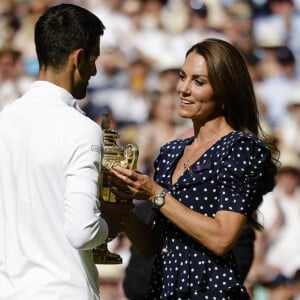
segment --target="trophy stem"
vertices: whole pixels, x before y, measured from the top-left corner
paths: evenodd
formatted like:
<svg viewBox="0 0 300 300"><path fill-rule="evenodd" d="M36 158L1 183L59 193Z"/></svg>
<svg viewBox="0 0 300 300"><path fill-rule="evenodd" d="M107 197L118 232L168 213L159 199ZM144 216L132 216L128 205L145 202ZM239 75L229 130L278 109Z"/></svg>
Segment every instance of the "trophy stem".
<svg viewBox="0 0 300 300"><path fill-rule="evenodd" d="M93 249L93 256L95 264L122 264L122 260L121 256L115 253L111 253L108 249L107 247L107 243L104 243Z"/></svg>

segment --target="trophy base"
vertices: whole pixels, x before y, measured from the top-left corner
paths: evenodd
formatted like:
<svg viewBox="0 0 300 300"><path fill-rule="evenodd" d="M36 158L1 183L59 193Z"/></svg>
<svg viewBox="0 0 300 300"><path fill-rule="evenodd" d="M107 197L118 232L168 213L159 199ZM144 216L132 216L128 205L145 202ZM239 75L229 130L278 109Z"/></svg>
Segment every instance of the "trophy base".
<svg viewBox="0 0 300 300"><path fill-rule="evenodd" d="M119 254L109 252L108 250L104 252L96 248L96 249L93 250L93 256L95 265L96 264L122 264L123 261L120 255L117 255Z"/></svg>

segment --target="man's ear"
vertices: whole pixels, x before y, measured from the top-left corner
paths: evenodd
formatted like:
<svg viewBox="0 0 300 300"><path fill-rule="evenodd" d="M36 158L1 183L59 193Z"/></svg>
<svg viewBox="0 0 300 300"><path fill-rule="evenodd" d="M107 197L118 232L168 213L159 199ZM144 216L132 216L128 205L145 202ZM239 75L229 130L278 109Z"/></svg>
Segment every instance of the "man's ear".
<svg viewBox="0 0 300 300"><path fill-rule="evenodd" d="M82 62L83 62L85 58L84 55L85 57L85 52L83 48L79 48L74 51L72 57L73 55L73 62L75 67L78 68Z"/></svg>

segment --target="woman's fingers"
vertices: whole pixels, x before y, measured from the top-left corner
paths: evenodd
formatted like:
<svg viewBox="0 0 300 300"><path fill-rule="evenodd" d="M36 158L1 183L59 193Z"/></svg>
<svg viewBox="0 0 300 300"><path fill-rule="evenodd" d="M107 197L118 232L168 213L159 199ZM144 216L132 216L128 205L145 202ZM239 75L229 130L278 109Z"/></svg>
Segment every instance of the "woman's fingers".
<svg viewBox="0 0 300 300"><path fill-rule="evenodd" d="M120 167L116 167L112 169L111 170L111 174L112 174L122 181L123 187L122 189L120 185L118 185L118 189L124 191L126 188L130 190L130 193L134 198L144 200L148 200L150 196L150 194L146 187L146 184L149 178L150 177L146 175L135 171ZM125 183L126 187L125 189L124 185Z"/></svg>
<svg viewBox="0 0 300 300"><path fill-rule="evenodd" d="M128 185L130 185L134 186L134 183L144 183L144 175L141 173L135 172L135 171L120 167L116 167L112 169L111 168L111 173L118 177L120 179L125 183Z"/></svg>

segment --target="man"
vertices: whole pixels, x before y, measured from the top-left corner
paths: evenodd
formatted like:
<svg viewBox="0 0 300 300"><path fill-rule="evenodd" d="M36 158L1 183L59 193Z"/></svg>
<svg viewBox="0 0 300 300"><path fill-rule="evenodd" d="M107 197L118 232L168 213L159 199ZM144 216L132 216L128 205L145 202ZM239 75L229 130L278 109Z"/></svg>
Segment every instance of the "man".
<svg viewBox="0 0 300 300"><path fill-rule="evenodd" d="M97 17L85 9L71 4L62 4L50 8L38 20L35 27L35 45L40 68L38 78L24 95L5 108L0 115L0 300L7 300L75 300L84 300L99 299L97 271L93 261L92 249L105 241L108 235L108 228L115 232L116 220L109 224L101 215L98 194L98 181L102 150L102 132L99 126L76 109L75 100L84 98L90 77L96 74L95 62L100 53L100 39L105 27Z"/></svg>

